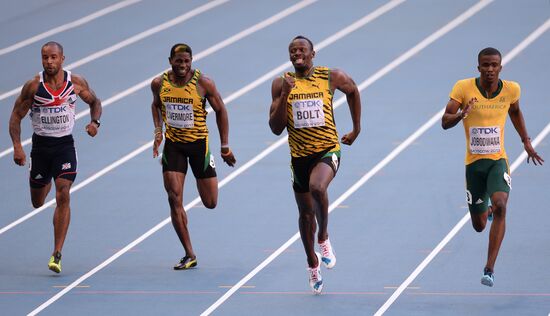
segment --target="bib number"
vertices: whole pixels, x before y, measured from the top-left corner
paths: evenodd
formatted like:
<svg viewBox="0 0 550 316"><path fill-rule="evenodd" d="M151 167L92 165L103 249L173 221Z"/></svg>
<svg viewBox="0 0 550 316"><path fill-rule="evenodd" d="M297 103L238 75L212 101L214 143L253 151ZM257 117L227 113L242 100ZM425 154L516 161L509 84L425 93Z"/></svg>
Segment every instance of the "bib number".
<svg viewBox="0 0 550 316"><path fill-rule="evenodd" d="M175 128L194 128L194 123L193 104L165 103L166 110L166 114L167 124Z"/></svg>
<svg viewBox="0 0 550 316"><path fill-rule="evenodd" d="M55 106L41 107L39 116L40 124L42 130L52 132L63 132L70 129L72 125L71 115L72 115L68 105L64 104L59 106Z"/></svg>
<svg viewBox="0 0 550 316"><path fill-rule="evenodd" d="M499 126L492 126L488 127L470 127L469 130L470 137L469 146L471 154L479 154L483 155L499 153L501 150L501 135Z"/></svg>
<svg viewBox="0 0 550 316"><path fill-rule="evenodd" d="M292 102L292 106L294 123L294 127L298 129L299 128L316 127L325 125L325 118L323 108L323 103L322 99L311 99L307 100L297 100Z"/></svg>

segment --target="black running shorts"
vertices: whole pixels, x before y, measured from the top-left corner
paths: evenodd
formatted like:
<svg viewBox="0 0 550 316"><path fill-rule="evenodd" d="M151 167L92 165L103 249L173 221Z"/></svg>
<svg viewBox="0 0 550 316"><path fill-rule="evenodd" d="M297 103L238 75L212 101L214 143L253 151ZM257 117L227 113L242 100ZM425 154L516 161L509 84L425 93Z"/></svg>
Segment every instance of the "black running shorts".
<svg viewBox="0 0 550 316"><path fill-rule="evenodd" d="M34 134L32 138L33 144L30 156L30 174L29 181L31 188L40 188L49 184L52 178L56 179L61 178L74 182L77 174L77 156L72 135L60 137L47 137Z"/></svg>
<svg viewBox="0 0 550 316"><path fill-rule="evenodd" d="M337 150L332 151L329 147L329 149L303 157L291 157L291 173L293 186L293 190L298 193L304 193L309 192L309 180L311 171L317 163L324 163L330 166L333 170L335 176L337 172L340 164L341 151Z"/></svg>
<svg viewBox="0 0 550 316"><path fill-rule="evenodd" d="M206 139L202 139L191 143L186 143L174 142L168 139L167 138L164 147L162 160L163 172L170 171L180 172L186 174L188 169L188 162L196 179L200 179L216 177L214 158L211 154L207 145Z"/></svg>

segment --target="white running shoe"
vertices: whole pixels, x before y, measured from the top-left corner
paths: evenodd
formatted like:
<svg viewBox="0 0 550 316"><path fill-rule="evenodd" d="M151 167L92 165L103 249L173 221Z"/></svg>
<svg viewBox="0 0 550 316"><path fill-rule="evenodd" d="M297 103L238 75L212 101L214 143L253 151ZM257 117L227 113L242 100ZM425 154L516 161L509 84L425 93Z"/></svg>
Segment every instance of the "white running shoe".
<svg viewBox="0 0 550 316"><path fill-rule="evenodd" d="M333 268L334 267L336 263L336 259L329 239L327 238L323 243L319 243L319 246L322 254L322 258L321 259L325 266L329 269Z"/></svg>
<svg viewBox="0 0 550 316"><path fill-rule="evenodd" d="M320 254L316 252L317 257L318 259L318 263L317 267L313 268L309 268L308 266L307 270L309 275L309 284L312 289L313 293L317 295L321 294L323 286L323 281L322 279L320 266L321 260L321 256Z"/></svg>

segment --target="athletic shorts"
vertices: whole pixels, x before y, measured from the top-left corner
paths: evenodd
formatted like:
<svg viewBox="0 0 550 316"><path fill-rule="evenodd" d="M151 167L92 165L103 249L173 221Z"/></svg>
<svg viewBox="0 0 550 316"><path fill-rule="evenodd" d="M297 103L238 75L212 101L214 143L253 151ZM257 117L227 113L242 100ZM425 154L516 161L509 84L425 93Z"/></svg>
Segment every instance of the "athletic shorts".
<svg viewBox="0 0 550 316"><path fill-rule="evenodd" d="M211 154L207 145L206 139L202 139L191 143L186 143L174 142L166 138L166 140L163 151L162 164L163 168L162 169L163 172L171 171L180 172L186 174L188 169L188 162L196 179L216 177L214 158Z"/></svg>
<svg viewBox="0 0 550 316"><path fill-rule="evenodd" d="M315 165L320 162L329 165L332 169L335 176L337 172L340 164L341 151L337 150L331 151L331 147L318 153L303 157L291 157L291 177L294 192L301 193L309 192L309 186L310 174Z"/></svg>
<svg viewBox="0 0 550 316"><path fill-rule="evenodd" d="M492 194L496 192L504 192L509 193L511 189L511 179L509 172L507 160L503 158L499 160L484 159L478 160L466 166L466 188L467 200L470 212L477 214L487 211L489 200Z"/></svg>
<svg viewBox="0 0 550 316"><path fill-rule="evenodd" d="M52 178L56 179L61 178L74 182L77 174L77 156L72 135L60 137L47 137L34 134L32 138L33 143L30 158L30 173L29 182L31 188L40 188L49 184Z"/></svg>

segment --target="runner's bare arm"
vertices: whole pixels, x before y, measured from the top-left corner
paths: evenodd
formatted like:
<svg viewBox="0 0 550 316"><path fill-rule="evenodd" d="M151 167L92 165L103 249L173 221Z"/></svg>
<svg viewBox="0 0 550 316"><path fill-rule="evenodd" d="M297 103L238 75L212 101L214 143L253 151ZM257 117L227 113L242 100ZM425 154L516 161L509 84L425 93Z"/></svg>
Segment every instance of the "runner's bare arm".
<svg viewBox="0 0 550 316"><path fill-rule="evenodd" d="M462 120L467 118L468 115L471 110L471 106L478 100L475 98L470 99L468 103L462 110L460 110L461 104L457 101L451 98L448 103L442 118L442 128L446 130L455 126Z"/></svg>
<svg viewBox="0 0 550 316"><path fill-rule="evenodd" d="M13 143L14 151L13 159L16 164L22 166L26 164L26 156L21 144L20 134L21 136L21 121L29 111L33 102L33 98L38 86L38 77L36 77L24 84L20 95L16 99L9 122L9 133Z"/></svg>
<svg viewBox="0 0 550 316"><path fill-rule="evenodd" d="M359 134L361 130L361 103L360 94L356 85L356 84L350 76L343 71L336 69L331 69L330 75L331 89L333 91L337 89L344 93L346 96L347 102L349 107L353 125L353 130L343 136L341 140L343 144L352 145Z"/></svg>
<svg viewBox="0 0 550 316"><path fill-rule="evenodd" d="M163 124L161 116L161 107L162 105L159 94L162 83L162 77L157 77L152 80L151 85L151 89L153 96L153 100L151 106L152 115L154 126L154 134L153 155L153 159L159 155L158 149L163 140L163 136L162 131Z"/></svg>
<svg viewBox="0 0 550 316"><path fill-rule="evenodd" d="M519 100L514 103L510 105L509 114L510 118L524 145L524 148L528 156L527 163L529 163L530 158L536 166L538 164L542 165L544 161L533 148L529 137L527 131L523 115L519 105Z"/></svg>
<svg viewBox="0 0 550 316"><path fill-rule="evenodd" d="M285 128L287 124L288 120L287 115L287 100L291 90L294 85L294 78L290 76L285 74L284 78L275 78L272 83L272 103L270 109L269 125L273 133L279 136Z"/></svg>
<svg viewBox="0 0 550 316"><path fill-rule="evenodd" d="M228 135L229 131L228 114L222 98L213 80L202 74L199 79L199 86L204 90L205 96L216 114L216 121L219 133L221 145L221 156L225 163L231 166L235 166L236 160L233 153L229 147Z"/></svg>
<svg viewBox="0 0 550 316"><path fill-rule="evenodd" d="M75 93L85 102L89 105L90 109L90 123L86 125L86 130L89 135L93 137L97 134L99 126L96 122L99 122L102 112L102 108L100 99L96 95L94 91L90 88L88 82L81 76L73 74L72 80L75 85Z"/></svg>

